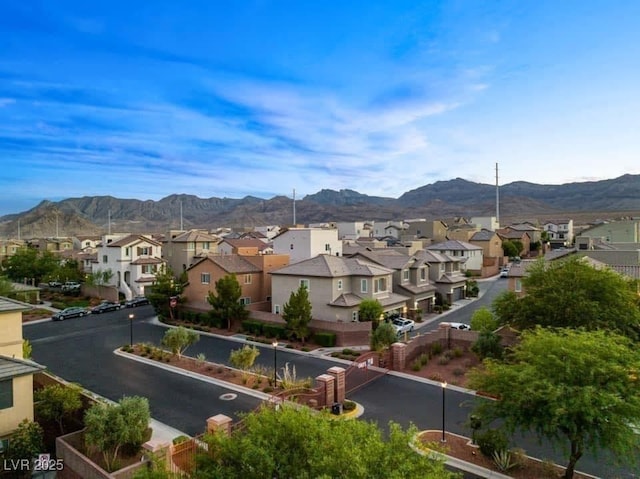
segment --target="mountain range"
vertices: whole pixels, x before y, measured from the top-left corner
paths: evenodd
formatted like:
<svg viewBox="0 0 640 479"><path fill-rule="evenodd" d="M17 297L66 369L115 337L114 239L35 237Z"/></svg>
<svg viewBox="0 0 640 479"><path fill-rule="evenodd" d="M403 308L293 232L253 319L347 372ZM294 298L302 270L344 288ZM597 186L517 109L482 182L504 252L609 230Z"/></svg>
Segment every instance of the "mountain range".
<svg viewBox="0 0 640 479"><path fill-rule="evenodd" d="M265 199L249 196L239 199L211 197L206 199L186 194L174 194L157 201L117 198L110 196L91 196L65 199L57 202L43 201L32 209L21 213L6 215L0 218L0 238L21 238L103 234L107 232L147 232L160 233L172 229L184 228L247 227L272 224L289 225L294 223L294 201L289 197L281 196ZM496 215L496 186L457 179L436 182L403 193L399 198L371 196L349 189L339 191L324 189L295 202L295 223L302 224L337 221L374 220L378 221L417 218L429 219ZM517 221L566 217L567 213L586 214L591 213L599 217L605 217L622 212L631 215L640 213L640 175L625 175L615 179L554 185L543 185L520 181L499 186L499 211L503 225L506 218Z"/></svg>

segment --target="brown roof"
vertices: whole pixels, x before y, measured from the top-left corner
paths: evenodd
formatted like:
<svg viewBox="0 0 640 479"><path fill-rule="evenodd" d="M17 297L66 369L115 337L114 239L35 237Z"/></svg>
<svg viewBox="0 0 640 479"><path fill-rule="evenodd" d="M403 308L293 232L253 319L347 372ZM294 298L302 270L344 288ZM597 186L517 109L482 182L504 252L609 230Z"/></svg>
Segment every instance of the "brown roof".
<svg viewBox="0 0 640 479"><path fill-rule="evenodd" d="M147 237L140 235L128 235L116 241L107 244L108 247L117 247L130 246L130 245L142 242L147 242L153 245L157 246L161 246L161 243Z"/></svg>
<svg viewBox="0 0 640 479"><path fill-rule="evenodd" d="M272 274L277 274L299 276L332 277L353 276L376 276L389 274L393 273L393 270L371 263L367 261L354 258L348 258L326 255L318 255L318 256L272 271Z"/></svg>
<svg viewBox="0 0 640 479"><path fill-rule="evenodd" d="M240 274L253 273L258 273L262 271L262 269L250 262L240 255L210 255L212 254L204 256L188 268L189 270L200 264L204 261L211 261L225 271L229 273L236 273Z"/></svg>
<svg viewBox="0 0 640 479"><path fill-rule="evenodd" d="M142 265L155 264L159 264L164 263L164 260L163 260L159 258L139 258L129 264L134 265Z"/></svg>

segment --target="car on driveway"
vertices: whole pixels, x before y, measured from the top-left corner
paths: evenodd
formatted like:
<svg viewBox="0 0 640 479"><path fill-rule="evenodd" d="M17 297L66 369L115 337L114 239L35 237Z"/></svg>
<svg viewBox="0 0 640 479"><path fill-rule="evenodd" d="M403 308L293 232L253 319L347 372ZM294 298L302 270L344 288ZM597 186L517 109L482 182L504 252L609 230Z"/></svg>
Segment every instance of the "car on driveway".
<svg viewBox="0 0 640 479"><path fill-rule="evenodd" d="M79 292L81 288L81 284L77 282L73 281L67 281L61 286L61 290L64 292Z"/></svg>
<svg viewBox="0 0 640 479"><path fill-rule="evenodd" d="M109 301L103 301L102 303L91 309L91 313L94 314L98 314L106 312L119 310L122 306L118 303L113 302Z"/></svg>
<svg viewBox="0 0 640 479"><path fill-rule="evenodd" d="M84 308L80 307L69 307L58 312L52 315L52 320L56 321L60 321L71 318L78 317L82 317L91 313Z"/></svg>
<svg viewBox="0 0 640 479"><path fill-rule="evenodd" d="M144 297L137 297L132 299L125 302L125 307L127 308L131 308L150 304L148 298Z"/></svg>
<svg viewBox="0 0 640 479"><path fill-rule="evenodd" d="M415 325L414 321L406 318L400 317L396 317L391 320L391 324L393 325L396 330L396 334L400 335L404 333L413 331Z"/></svg>
<svg viewBox="0 0 640 479"><path fill-rule="evenodd" d="M508 267L503 267L500 273L500 277L503 278L504 278L508 277L509 269Z"/></svg>

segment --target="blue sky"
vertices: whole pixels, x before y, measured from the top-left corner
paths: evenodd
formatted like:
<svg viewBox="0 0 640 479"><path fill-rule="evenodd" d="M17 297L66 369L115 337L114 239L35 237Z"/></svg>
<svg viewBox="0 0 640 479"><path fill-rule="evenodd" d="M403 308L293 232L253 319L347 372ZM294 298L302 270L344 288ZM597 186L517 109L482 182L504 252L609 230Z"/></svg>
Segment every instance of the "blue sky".
<svg viewBox="0 0 640 479"><path fill-rule="evenodd" d="M493 185L496 162L500 164L500 184L521 180L549 184L614 178L626 173L640 174L638 119L640 108L640 2L628 1L345 1L127 1L3 0L0 9L0 214L22 212L42 200L97 195L157 200L173 193L193 194L203 198L290 195L295 187L298 198L325 188L350 188L366 194L395 197L418 186L458 177Z"/></svg>

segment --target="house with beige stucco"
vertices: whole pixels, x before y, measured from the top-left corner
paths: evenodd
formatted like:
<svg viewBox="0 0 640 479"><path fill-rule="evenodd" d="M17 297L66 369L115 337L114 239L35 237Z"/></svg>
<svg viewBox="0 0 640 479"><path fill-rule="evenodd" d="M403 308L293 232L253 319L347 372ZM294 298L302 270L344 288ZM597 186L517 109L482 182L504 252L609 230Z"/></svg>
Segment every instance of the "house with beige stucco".
<svg viewBox="0 0 640 479"><path fill-rule="evenodd" d="M462 271L481 272L483 264L483 248L479 246L463 241L457 240L449 240L430 245L425 248L426 250L439 253L450 257L459 259L460 263L460 267Z"/></svg>
<svg viewBox="0 0 640 479"><path fill-rule="evenodd" d="M207 230L193 229L186 231L169 231L163 236L162 243L162 255L167 264L171 269L174 275L178 276L198 260L210 254L219 252L217 246L221 240L218 236L211 234Z"/></svg>
<svg viewBox="0 0 640 479"><path fill-rule="evenodd" d="M422 259L430 265L429 270L430 283L436 287L436 293L440 295L442 299L450 304L466 297L466 277L461 266L462 257L453 257L439 252L435 250L428 250L424 249L416 253L417 257Z"/></svg>
<svg viewBox="0 0 640 479"><path fill-rule="evenodd" d="M0 439L4 442L25 418L32 422L34 418L33 403L33 374L46 368L23 357L22 312L27 309L24 304L0 296Z"/></svg>
<svg viewBox="0 0 640 479"><path fill-rule="evenodd" d="M338 256L342 256L343 241L338 238L338 230L334 228L299 228L289 228L283 231L273 239L273 252L276 254L285 254L289 255L291 264L312 258L320 254Z"/></svg>
<svg viewBox="0 0 640 479"><path fill-rule="evenodd" d="M409 297L393 292L393 270L360 258L348 258L325 255L318 255L312 258L272 271L272 313L281 315L283 306L289 301L291 293L297 291L301 285L308 289L309 299L312 306L312 315L314 319L338 322L357 321L360 303L365 299L376 299L382 304L384 311L388 313L405 311L408 306Z"/></svg>

